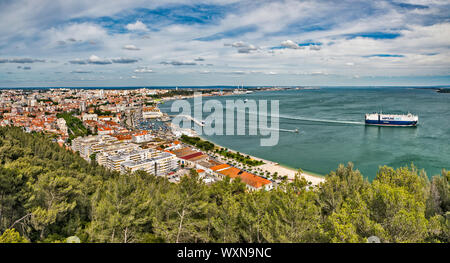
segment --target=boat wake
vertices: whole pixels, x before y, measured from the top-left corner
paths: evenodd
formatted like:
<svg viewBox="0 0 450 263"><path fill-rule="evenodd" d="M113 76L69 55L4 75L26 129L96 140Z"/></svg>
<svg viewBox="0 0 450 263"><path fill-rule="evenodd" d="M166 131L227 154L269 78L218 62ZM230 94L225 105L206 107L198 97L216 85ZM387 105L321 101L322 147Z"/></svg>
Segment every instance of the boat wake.
<svg viewBox="0 0 450 263"><path fill-rule="evenodd" d="M297 117L285 115L279 115L279 118L295 120L308 121L312 122L329 123L347 124L358 125L365 125L365 123L363 122L359 122L343 120L333 120L325 119L307 118L299 116Z"/></svg>
<svg viewBox="0 0 450 263"><path fill-rule="evenodd" d="M365 125L365 122L362 122L343 120L319 119L317 118L310 118L299 116L279 115L277 116L281 119L286 119L293 120L310 122L325 123L343 124L352 125ZM190 116L188 116L182 115L182 116L187 118L196 123L196 124L200 126L204 126L204 123L197 120ZM279 129L279 131L290 132L298 132L295 130L283 129ZM268 118L270 118L273 116L266 114L261 114ZM256 115L258 113L252 112L248 112L247 113ZM246 113L242 111L241 111L237 111L239 112Z"/></svg>
<svg viewBox="0 0 450 263"><path fill-rule="evenodd" d="M298 129L290 130L292 129L285 129L277 128L279 129L271 128L259 128L257 129L270 130L277 130L283 132L299 133Z"/></svg>
<svg viewBox="0 0 450 263"><path fill-rule="evenodd" d="M326 123L346 124L355 125L365 125L365 122L361 122L344 120L334 120L326 119L308 118L299 116L279 115L277 116L281 119L287 119L305 121L313 122ZM237 112L243 113L247 113L256 115L259 113L255 112L245 112L237 110ZM269 118L273 116L266 114L260 114Z"/></svg>

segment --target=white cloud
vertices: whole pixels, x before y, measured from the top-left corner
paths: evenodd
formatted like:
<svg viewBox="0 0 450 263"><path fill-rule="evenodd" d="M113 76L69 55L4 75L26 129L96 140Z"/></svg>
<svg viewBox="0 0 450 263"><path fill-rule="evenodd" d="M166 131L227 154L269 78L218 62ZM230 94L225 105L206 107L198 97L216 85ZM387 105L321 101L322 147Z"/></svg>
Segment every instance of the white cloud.
<svg viewBox="0 0 450 263"><path fill-rule="evenodd" d="M449 74L450 63L449 38L450 24L443 18L446 9L436 5L436 1L424 3L430 6L423 15L408 9L396 10L389 1L380 0L376 4L341 1L332 5L328 2L287 0L279 1L243 1L236 5L237 9L217 17L211 16L213 23L178 23L169 15L154 24L126 15L138 7L153 8L157 6L167 6L167 1L175 7L182 3L191 6L192 2L186 0L149 1L117 1L98 0L94 5L87 0L71 1L45 0L16 0L0 4L0 26L0 42L3 58L27 57L44 58L48 61L55 59L60 63L35 63L32 68L43 72L54 72L54 68L66 62L67 73L79 66L90 70L90 65L105 65L106 73L116 80L121 73L124 79L131 77L123 74L131 73L137 75L145 71L163 73L154 75L155 79L165 74L166 81L192 79L204 69L215 73L202 75L201 80L214 75L214 81L227 83L226 75L233 71L249 73L253 70L260 74L246 74L245 78L257 77L276 79L265 74L272 72L282 75L289 74L295 77L307 77L319 72L329 72L331 77L338 74L347 76L360 75L362 80L367 75L381 76L386 75ZM375 39L368 37L349 37L345 34L356 34L366 32L391 32L401 34L395 39ZM210 41L197 41L192 39L228 32L246 27L255 29L248 32L227 35L222 39ZM124 17L132 23L106 26L98 19L103 16ZM367 58L374 54L399 54L405 57ZM192 77L166 78L187 72L192 73ZM298 46L298 43L319 43L323 45ZM143 62L148 68L136 67L133 63ZM128 58L129 53L139 54L139 58ZM307 72L308 76L294 75L298 71ZM0 66L8 67L0 57ZM349 6L354 6L357 12L350 10ZM308 30L314 26L321 30ZM270 49L281 46L285 49ZM214 3L223 4L222 0Z"/></svg>
<svg viewBox="0 0 450 263"><path fill-rule="evenodd" d="M241 41L237 41L239 42L235 42L230 45L233 47L240 48L248 46L247 45L247 44Z"/></svg>
<svg viewBox="0 0 450 263"><path fill-rule="evenodd" d="M130 24L132 23L126 25L126 28L131 31L148 31L148 29L146 25L140 21L139 20L137 21L133 24Z"/></svg>
<svg viewBox="0 0 450 263"><path fill-rule="evenodd" d="M179 61L173 60L175 61L166 61L160 62L160 64L165 65L182 66L193 66L198 64L194 62L187 62Z"/></svg>
<svg viewBox="0 0 450 263"><path fill-rule="evenodd" d="M250 53L253 51L259 50L258 49L255 45L243 42L244 41L240 41L230 44L224 44L224 46L230 46L236 48L237 48L238 53Z"/></svg>
<svg viewBox="0 0 450 263"><path fill-rule="evenodd" d="M154 71L148 67L139 67L133 71L136 73L154 73Z"/></svg>
<svg viewBox="0 0 450 263"><path fill-rule="evenodd" d="M127 64L134 63L139 61L139 59L133 58L119 57L121 58L113 58L110 60L114 63Z"/></svg>
<svg viewBox="0 0 450 263"><path fill-rule="evenodd" d="M301 47L293 41L291 40L286 40L282 42L281 41L281 46L286 48L293 49L303 49L303 47Z"/></svg>
<svg viewBox="0 0 450 263"><path fill-rule="evenodd" d="M102 59L95 55L91 55L88 59L88 63L97 64L111 64L111 61L107 59Z"/></svg>
<svg viewBox="0 0 450 263"><path fill-rule="evenodd" d="M125 45L121 48L127 50L131 50L136 51L141 49L139 48L138 48L134 45L132 45L128 44L130 45Z"/></svg>
<svg viewBox="0 0 450 263"><path fill-rule="evenodd" d="M105 29L98 25L90 23L73 23L60 27L53 27L43 32L42 35L44 39L48 39L52 43L61 44L63 40L65 44L72 44L82 42L89 42L93 43L100 42L107 38L108 35Z"/></svg>
<svg viewBox="0 0 450 263"><path fill-rule="evenodd" d="M88 59L85 60L77 58L69 61L70 64L76 64L83 65L88 64L105 65L114 63L123 64L128 64L138 62L139 60L135 58L127 58L123 57L108 59L110 58L101 58L95 55L91 55Z"/></svg>
<svg viewBox="0 0 450 263"><path fill-rule="evenodd" d="M46 62L46 61L42 59L26 58L12 58L8 59L4 58L0 58L0 63L29 63L42 62Z"/></svg>

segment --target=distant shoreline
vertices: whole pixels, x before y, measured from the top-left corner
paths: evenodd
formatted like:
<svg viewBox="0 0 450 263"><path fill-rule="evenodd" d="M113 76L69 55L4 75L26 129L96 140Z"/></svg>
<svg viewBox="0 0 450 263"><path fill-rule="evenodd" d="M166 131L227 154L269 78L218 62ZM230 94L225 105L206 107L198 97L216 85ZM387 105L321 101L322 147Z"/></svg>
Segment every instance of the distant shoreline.
<svg viewBox="0 0 450 263"><path fill-rule="evenodd" d="M0 88L0 90L8 90L13 89L17 90L24 89L28 90L39 89L75 89L96 90L100 89L111 90L119 90L148 89L198 89L215 89L219 88L230 89L234 89L237 87L234 85L213 85L209 86L205 85L193 86L178 86L175 85L171 86L97 86L93 87L73 86L57 86L53 87L47 86L40 86L32 87L28 86L8 87L4 86ZM320 85L317 86L313 85L307 85L306 87L334 88L400 88L428 89L433 89L448 88L450 85L432 85L428 86L416 85L353 85L338 85L334 86ZM250 89L273 87L286 88L290 88L303 87L296 85L289 85L285 86L281 85L251 85L247 86L244 86L243 89Z"/></svg>

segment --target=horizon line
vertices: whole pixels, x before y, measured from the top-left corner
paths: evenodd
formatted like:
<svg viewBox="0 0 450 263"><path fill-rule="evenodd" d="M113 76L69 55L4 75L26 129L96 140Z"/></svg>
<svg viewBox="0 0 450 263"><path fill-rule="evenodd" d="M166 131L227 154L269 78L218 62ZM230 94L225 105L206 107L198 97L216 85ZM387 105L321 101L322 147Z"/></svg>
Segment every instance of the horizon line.
<svg viewBox="0 0 450 263"><path fill-rule="evenodd" d="M274 88L278 87L282 88L289 87L328 87L332 88L345 87L374 87L372 88L381 87L396 87L401 88L401 87L424 88L441 88L450 87L450 83L446 85L387 85L247 85L249 86L239 85L187 85L179 86L181 85L148 86L144 85L134 86L27 86L5 87L0 87L0 89L62 89L66 88L73 89L98 89L107 88L111 89L118 88L203 88L224 87L237 88L235 87L244 88Z"/></svg>

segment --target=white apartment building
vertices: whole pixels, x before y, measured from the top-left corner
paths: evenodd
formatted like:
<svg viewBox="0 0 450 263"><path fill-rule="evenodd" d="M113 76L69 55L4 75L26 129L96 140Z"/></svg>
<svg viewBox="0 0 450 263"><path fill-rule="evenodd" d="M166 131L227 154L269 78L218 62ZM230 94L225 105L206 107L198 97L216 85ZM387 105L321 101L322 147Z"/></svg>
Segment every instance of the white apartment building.
<svg viewBox="0 0 450 263"><path fill-rule="evenodd" d="M68 134L68 128L66 124L66 122L64 118L58 118L57 121L57 125L60 131L61 130L64 134Z"/></svg>
<svg viewBox="0 0 450 263"><path fill-rule="evenodd" d="M157 157L160 155L160 152L156 151L152 149L141 149L137 150L134 150L130 152L122 154L116 155L114 155L106 157L106 167L112 170L119 171L121 170L121 164L125 162L132 161L140 161Z"/></svg>
<svg viewBox="0 0 450 263"><path fill-rule="evenodd" d="M151 118L159 118L163 116L163 115L159 109L155 107L144 107L142 110L142 116L144 119Z"/></svg>
<svg viewBox="0 0 450 263"><path fill-rule="evenodd" d="M108 157L117 155L130 153L130 152L139 150L141 148L137 145L132 143L123 142L119 142L121 143L107 145L99 152L96 155L96 160L99 165L106 166L107 164L107 159Z"/></svg>
<svg viewBox="0 0 450 263"><path fill-rule="evenodd" d="M81 154L79 155L88 161L91 154L100 152L102 149L108 145L121 143L114 137L107 135L91 135L84 137L78 137L72 140L72 150Z"/></svg>
<svg viewBox="0 0 450 263"><path fill-rule="evenodd" d="M128 161L121 164L120 170L122 173L129 172L133 172L141 170L153 175L158 176L165 176L171 171L176 170L178 165L176 156L170 153L164 152L160 152L160 156L152 158L138 161Z"/></svg>
<svg viewBox="0 0 450 263"><path fill-rule="evenodd" d="M153 140L154 136L150 133L146 131L143 131L132 135L132 142L136 143L140 143L147 142Z"/></svg>

